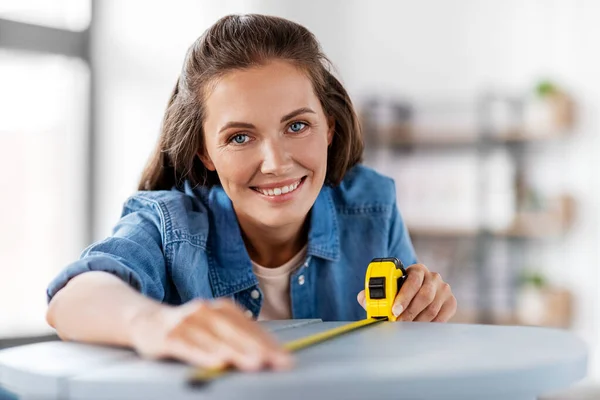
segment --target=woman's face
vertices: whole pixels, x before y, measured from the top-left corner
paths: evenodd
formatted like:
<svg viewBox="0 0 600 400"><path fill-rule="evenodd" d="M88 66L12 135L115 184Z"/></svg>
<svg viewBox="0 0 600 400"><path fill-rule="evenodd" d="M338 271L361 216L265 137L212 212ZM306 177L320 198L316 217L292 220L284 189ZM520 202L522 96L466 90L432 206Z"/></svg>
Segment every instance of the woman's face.
<svg viewBox="0 0 600 400"><path fill-rule="evenodd" d="M238 218L259 226L274 228L302 224L320 191L326 176L328 146L332 139L334 123L326 116L307 76L291 64L283 61L274 61L262 66L245 70L233 71L220 79L211 87L206 100L206 116L204 125L206 152L201 157L206 167L217 172L222 186L232 201Z"/></svg>

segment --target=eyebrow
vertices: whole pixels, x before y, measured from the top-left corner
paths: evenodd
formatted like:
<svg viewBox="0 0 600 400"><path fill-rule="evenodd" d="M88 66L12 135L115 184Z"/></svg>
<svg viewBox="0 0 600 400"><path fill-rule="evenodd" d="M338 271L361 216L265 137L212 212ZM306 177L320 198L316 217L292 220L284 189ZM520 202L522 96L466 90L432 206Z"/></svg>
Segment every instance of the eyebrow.
<svg viewBox="0 0 600 400"><path fill-rule="evenodd" d="M280 122L282 123L288 120L293 118L298 115L306 113L311 113L316 114L316 112L311 109L307 107L303 107L303 108L298 109L287 114L281 118Z"/></svg>
<svg viewBox="0 0 600 400"><path fill-rule="evenodd" d="M254 129L255 127L254 125L246 122L230 121L225 124L219 131L219 134L226 130L230 128ZM308 113L316 114L316 112L310 108L304 107L293 111L283 116L280 121L282 123L297 116L301 114Z"/></svg>

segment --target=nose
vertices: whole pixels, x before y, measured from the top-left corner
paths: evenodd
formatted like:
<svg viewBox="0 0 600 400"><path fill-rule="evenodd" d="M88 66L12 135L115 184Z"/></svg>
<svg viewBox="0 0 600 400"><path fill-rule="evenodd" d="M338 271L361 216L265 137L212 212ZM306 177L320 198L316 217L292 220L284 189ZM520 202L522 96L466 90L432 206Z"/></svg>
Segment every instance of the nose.
<svg viewBox="0 0 600 400"><path fill-rule="evenodd" d="M276 139L265 140L262 147L263 159L261 166L261 173L279 176L286 175L292 168L293 162L288 150L280 140Z"/></svg>

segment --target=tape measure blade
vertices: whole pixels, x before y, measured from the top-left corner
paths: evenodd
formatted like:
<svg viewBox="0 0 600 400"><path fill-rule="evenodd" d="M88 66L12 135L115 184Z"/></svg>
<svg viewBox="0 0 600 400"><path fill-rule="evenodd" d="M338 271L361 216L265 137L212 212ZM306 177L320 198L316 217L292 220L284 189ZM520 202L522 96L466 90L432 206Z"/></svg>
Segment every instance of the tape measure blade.
<svg viewBox="0 0 600 400"><path fill-rule="evenodd" d="M372 324L384 321L382 319L369 318L354 322L322 332L311 335L295 340L284 343L283 347L292 352L298 351L325 341L339 336L342 334L347 333Z"/></svg>
<svg viewBox="0 0 600 400"><path fill-rule="evenodd" d="M193 371L193 372L188 380L188 385L195 387L201 387L222 376L229 372L232 372L234 369L230 366L223 368L213 368L209 369L205 368L199 368Z"/></svg>
<svg viewBox="0 0 600 400"><path fill-rule="evenodd" d="M283 347L292 353L317 344L337 337L343 334L351 332L361 328L381 322L386 321L386 318L367 318L318 333L284 343ZM195 387L201 387L213 380L222 376L235 369L229 366L224 368L202 369L197 369L193 372L188 380L189 385Z"/></svg>

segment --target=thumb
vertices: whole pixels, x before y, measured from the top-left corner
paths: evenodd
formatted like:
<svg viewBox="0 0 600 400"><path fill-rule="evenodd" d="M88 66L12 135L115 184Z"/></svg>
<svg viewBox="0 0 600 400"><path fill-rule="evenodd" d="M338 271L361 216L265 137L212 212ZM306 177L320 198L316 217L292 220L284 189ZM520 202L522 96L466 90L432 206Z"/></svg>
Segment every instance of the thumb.
<svg viewBox="0 0 600 400"><path fill-rule="evenodd" d="M366 310L365 295L365 291L363 290L359 292L357 296L357 300L362 307Z"/></svg>

